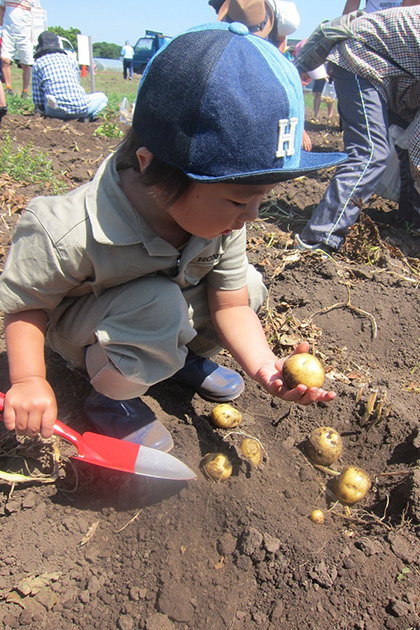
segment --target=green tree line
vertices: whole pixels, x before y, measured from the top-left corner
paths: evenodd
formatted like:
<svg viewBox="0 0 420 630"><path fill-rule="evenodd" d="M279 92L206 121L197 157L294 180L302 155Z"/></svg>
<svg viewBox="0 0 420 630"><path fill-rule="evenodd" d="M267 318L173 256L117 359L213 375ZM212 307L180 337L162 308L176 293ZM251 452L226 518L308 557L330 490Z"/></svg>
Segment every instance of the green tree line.
<svg viewBox="0 0 420 630"><path fill-rule="evenodd" d="M93 56L95 57L111 59L119 59L122 46L113 43L103 42L97 42L92 44ZM82 33L79 29L73 28L65 29L61 27L49 27L48 30L59 36L67 38L71 43L77 52L77 35Z"/></svg>

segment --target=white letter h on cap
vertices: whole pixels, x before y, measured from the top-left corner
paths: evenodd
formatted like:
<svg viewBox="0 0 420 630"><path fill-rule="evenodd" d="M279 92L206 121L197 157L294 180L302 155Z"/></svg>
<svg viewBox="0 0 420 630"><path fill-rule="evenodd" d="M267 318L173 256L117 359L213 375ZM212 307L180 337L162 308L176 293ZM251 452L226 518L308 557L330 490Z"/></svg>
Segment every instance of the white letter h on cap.
<svg viewBox="0 0 420 630"><path fill-rule="evenodd" d="M298 121L298 117L293 117L289 119L283 119L279 120L279 131L277 149L276 153L276 157L282 157L294 155L295 151L295 132ZM284 143L288 143L287 151L285 153ZM289 132L285 131L289 125Z"/></svg>

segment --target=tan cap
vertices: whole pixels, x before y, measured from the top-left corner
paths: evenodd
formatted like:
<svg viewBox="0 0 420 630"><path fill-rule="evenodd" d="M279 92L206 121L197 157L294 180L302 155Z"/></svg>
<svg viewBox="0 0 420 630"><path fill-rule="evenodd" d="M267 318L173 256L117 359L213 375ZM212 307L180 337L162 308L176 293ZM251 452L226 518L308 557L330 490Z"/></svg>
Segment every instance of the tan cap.
<svg viewBox="0 0 420 630"><path fill-rule="evenodd" d="M263 38L268 37L274 25L274 13L271 5L263 0L226 0L221 7L218 14L218 21L239 22L247 26L251 32Z"/></svg>

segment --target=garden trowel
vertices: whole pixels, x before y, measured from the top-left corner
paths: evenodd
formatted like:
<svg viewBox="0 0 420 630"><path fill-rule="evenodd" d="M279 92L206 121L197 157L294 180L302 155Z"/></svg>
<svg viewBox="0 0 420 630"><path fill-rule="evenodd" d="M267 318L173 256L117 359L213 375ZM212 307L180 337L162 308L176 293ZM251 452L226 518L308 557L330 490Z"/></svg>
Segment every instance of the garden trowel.
<svg viewBox="0 0 420 630"><path fill-rule="evenodd" d="M54 426L54 434L72 443L79 453L72 458L110 469L147 476L157 478L175 480L191 480L196 478L196 474L182 462L173 456L156 449L86 431L83 436L61 422L57 420ZM3 409L5 395L0 392L0 413Z"/></svg>

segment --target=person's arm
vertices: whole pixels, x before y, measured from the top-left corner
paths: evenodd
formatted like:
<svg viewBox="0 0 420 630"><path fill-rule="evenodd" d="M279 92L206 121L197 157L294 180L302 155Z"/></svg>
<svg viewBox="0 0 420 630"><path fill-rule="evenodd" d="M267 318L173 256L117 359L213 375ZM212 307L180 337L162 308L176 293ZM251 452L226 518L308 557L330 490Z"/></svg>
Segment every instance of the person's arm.
<svg viewBox="0 0 420 630"><path fill-rule="evenodd" d="M276 396L288 401L294 401L304 405L310 404L316 401L326 402L335 398L335 393L315 388L308 388L302 384L292 390L288 389L284 384L282 378L282 369L285 359L279 359L271 350L266 339L265 334L258 316L248 305L248 292L246 288L234 291L225 291L216 289L208 285L208 299L213 324L223 344L251 378L263 386L271 395ZM295 353L308 352L309 344L303 343L298 346Z"/></svg>
<svg viewBox="0 0 420 630"><path fill-rule="evenodd" d="M401 6L403 7L407 7L416 6L416 5L420 4L420 0L403 0Z"/></svg>
<svg viewBox="0 0 420 630"><path fill-rule="evenodd" d="M311 151L312 147L312 142L310 137L304 128L303 132L302 143L302 149L306 151Z"/></svg>
<svg viewBox="0 0 420 630"><path fill-rule="evenodd" d="M42 84L37 66L33 66L32 71L32 98L36 109L40 111L44 111L44 99L43 95Z"/></svg>
<svg viewBox="0 0 420 630"><path fill-rule="evenodd" d="M5 329L11 387L6 395L3 414L5 427L9 430L15 430L19 434L34 437L40 431L44 438L51 437L57 414L56 400L52 389L46 379L46 370L44 354L44 347L47 316L43 310L30 310L16 314L5 314Z"/></svg>
<svg viewBox="0 0 420 630"><path fill-rule="evenodd" d="M3 24L3 22L5 10L5 6L2 4L0 4L0 28Z"/></svg>
<svg viewBox="0 0 420 630"><path fill-rule="evenodd" d="M354 11L358 10L360 5L360 0L347 0L343 11L343 15L351 13Z"/></svg>

